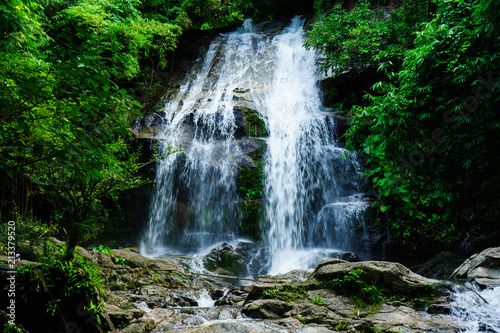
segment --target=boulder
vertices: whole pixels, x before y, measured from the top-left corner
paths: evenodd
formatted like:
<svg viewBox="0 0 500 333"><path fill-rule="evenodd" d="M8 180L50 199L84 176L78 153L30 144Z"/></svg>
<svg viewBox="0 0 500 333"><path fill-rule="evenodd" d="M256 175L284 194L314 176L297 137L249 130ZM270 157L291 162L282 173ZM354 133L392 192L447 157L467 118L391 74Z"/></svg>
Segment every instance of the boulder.
<svg viewBox="0 0 500 333"><path fill-rule="evenodd" d="M253 318L274 319L283 317L284 314L289 311L294 307L289 303L283 301L271 299L263 299L254 301L243 306L242 313L249 317Z"/></svg>
<svg viewBox="0 0 500 333"><path fill-rule="evenodd" d="M374 326L379 327L381 331L398 332L457 332L458 330L457 325L449 317L435 314L431 318L422 314L416 310L406 306L394 306L386 304L382 304L377 312L369 315L366 317Z"/></svg>
<svg viewBox="0 0 500 333"><path fill-rule="evenodd" d="M117 332L124 333L144 333L148 332L154 328L155 327L155 323L152 319L146 320L142 320L142 319L138 321L131 324L127 326L123 329L122 330L118 330Z"/></svg>
<svg viewBox="0 0 500 333"><path fill-rule="evenodd" d="M296 332L299 333L326 333L335 332L325 327L315 324L312 324L305 326Z"/></svg>
<svg viewBox="0 0 500 333"><path fill-rule="evenodd" d="M217 294L213 293L211 293L211 297L215 300L215 305L217 306L228 305L233 305L244 302L248 293L248 292L243 289L239 288L233 288L224 293L223 291L222 295L218 293Z"/></svg>
<svg viewBox="0 0 500 333"><path fill-rule="evenodd" d="M198 302L196 300L191 294L189 291L178 290L174 291L173 290L168 292L165 298L165 307L193 307L198 306Z"/></svg>
<svg viewBox="0 0 500 333"><path fill-rule="evenodd" d="M478 285L481 289L494 288L500 286L500 279L482 278L475 278L474 280Z"/></svg>
<svg viewBox="0 0 500 333"><path fill-rule="evenodd" d="M154 323L157 324L160 322L165 320L170 317L174 315L174 311L173 311L169 309L158 308L154 308L149 312L144 315L141 319L144 320L153 320Z"/></svg>
<svg viewBox="0 0 500 333"><path fill-rule="evenodd" d="M108 315L115 327L119 327L130 322L134 319L140 318L144 313L144 311L139 309L134 308L130 309L122 309L115 305L110 304L106 304L104 310Z"/></svg>
<svg viewBox="0 0 500 333"><path fill-rule="evenodd" d="M498 281L500 278L500 247L489 248L479 253L473 255L466 260L454 271L450 277L450 279L456 278L460 278L477 281L482 288L498 285Z"/></svg>
<svg viewBox="0 0 500 333"><path fill-rule="evenodd" d="M145 257L135 252L115 249L113 251L115 257L119 257L124 259L126 265L133 268L145 268L154 269L182 273L182 268L181 268L171 261L167 259L158 259Z"/></svg>
<svg viewBox="0 0 500 333"><path fill-rule="evenodd" d="M427 294L431 291L429 288L434 285L440 285L440 281L426 278L415 273L399 263L386 262L380 261L348 262L335 259L321 262L314 271L309 280L326 281L334 279L341 279L351 271L357 269L361 269L364 273L359 277L368 284L380 286L389 289L393 294L412 295L418 295Z"/></svg>
<svg viewBox="0 0 500 333"><path fill-rule="evenodd" d="M274 283L264 283L258 282L253 284L251 289L245 301L244 305L252 301L260 299L263 295L264 291L265 291L269 289L275 288L281 285L281 284L276 282Z"/></svg>
<svg viewBox="0 0 500 333"><path fill-rule="evenodd" d="M232 246L224 242L220 248L215 248L207 255L203 258L204 267L208 270L217 274L228 275L233 275L238 276L245 275L247 271L246 265L239 255Z"/></svg>

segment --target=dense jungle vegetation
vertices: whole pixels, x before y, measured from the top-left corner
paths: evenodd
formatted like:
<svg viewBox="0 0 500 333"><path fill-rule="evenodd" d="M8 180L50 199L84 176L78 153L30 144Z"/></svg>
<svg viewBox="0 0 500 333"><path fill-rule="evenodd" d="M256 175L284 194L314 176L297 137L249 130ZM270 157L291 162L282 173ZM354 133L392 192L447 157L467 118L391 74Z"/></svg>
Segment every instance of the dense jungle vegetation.
<svg viewBox="0 0 500 333"><path fill-rule="evenodd" d="M321 69L333 78L346 77L360 79L369 70L376 71L376 78L365 91L344 97L331 90L328 104L350 110L353 117L352 126L347 135L347 143L367 157L366 174L376 192L377 222L389 224L393 240L407 256L426 249L428 255L440 249L481 248L498 243L499 200L499 116L500 4L493 0L285 1L147 0L5 0L0 5L0 173L2 192L0 212L3 227L8 220L16 220L18 241L54 234L70 241L67 259L77 242L136 233L132 211L134 205L132 189L148 182L137 172L151 161L141 159L141 150L132 146L128 126L151 98L161 90L161 83L152 79L154 72L168 67L168 60L186 31L212 29L240 24L247 16L259 21L302 13L316 14L306 45L322 54Z"/></svg>
<svg viewBox="0 0 500 333"><path fill-rule="evenodd" d="M354 79L373 67L378 71L377 80L361 99L334 96L330 102L350 106L354 118L347 136L348 143L367 157L366 174L377 194L376 206L390 226L391 234L398 245L402 257L413 255L428 256L441 249L478 249L499 244L500 199L499 143L500 135L500 84L500 3L489 0L465 0L419 1L403 1L401 6L384 19L384 12L368 1L360 1L358 6L349 12L336 4L329 14L320 19L309 34L308 46L319 50L323 53L322 69L338 77L347 71Z"/></svg>

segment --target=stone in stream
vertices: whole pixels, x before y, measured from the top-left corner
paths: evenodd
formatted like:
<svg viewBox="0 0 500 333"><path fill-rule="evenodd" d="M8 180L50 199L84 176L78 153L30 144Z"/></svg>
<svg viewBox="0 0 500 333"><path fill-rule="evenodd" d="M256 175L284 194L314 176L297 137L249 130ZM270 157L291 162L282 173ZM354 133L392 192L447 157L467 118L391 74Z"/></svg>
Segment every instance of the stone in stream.
<svg viewBox="0 0 500 333"><path fill-rule="evenodd" d="M204 257L203 261L205 269L209 271L214 272L214 274L225 275L243 276L246 275L247 271L246 265L231 245L225 243L219 248L214 248L209 254Z"/></svg>
<svg viewBox="0 0 500 333"><path fill-rule="evenodd" d="M500 285L500 247L488 248L479 253L473 255L469 258L453 272L450 278L465 278L476 281L481 288L494 287Z"/></svg>
<svg viewBox="0 0 500 333"><path fill-rule="evenodd" d="M328 281L334 279L340 279L346 276L350 271L358 269L364 271L360 278L369 284L381 286L388 289L395 294L413 295L422 295L430 292L430 286L435 285L440 285L439 281L423 277L413 272L401 264L397 263L377 261L370 261L350 263L334 259L332 260L325 260L318 265L309 280L314 279L318 281Z"/></svg>

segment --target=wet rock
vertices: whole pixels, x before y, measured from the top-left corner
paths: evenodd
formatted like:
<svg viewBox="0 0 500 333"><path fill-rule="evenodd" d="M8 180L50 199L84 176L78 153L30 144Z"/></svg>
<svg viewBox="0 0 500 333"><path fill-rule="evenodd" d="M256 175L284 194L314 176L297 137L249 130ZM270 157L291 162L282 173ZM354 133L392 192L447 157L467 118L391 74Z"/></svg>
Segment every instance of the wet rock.
<svg viewBox="0 0 500 333"><path fill-rule="evenodd" d="M357 254L352 252L343 252L339 253L337 258L343 260L350 262L357 262L361 261L361 260Z"/></svg>
<svg viewBox="0 0 500 333"><path fill-rule="evenodd" d="M105 306L105 311L108 315L112 322L115 327L121 327L125 324L129 323L134 319L140 318L144 313L144 311L139 309L134 308L130 309L122 309L115 305L107 304Z"/></svg>
<svg viewBox="0 0 500 333"><path fill-rule="evenodd" d="M462 263L465 258L462 256L452 252L444 251L439 253L415 271L416 273L429 278L438 279L447 279L456 269Z"/></svg>
<svg viewBox="0 0 500 333"><path fill-rule="evenodd" d="M494 286L499 282L495 281L500 279L500 246L495 248L489 248L479 253L473 255L462 263L453 273L450 278L466 278L470 280L476 280L481 282L480 286L486 287L487 286Z"/></svg>
<svg viewBox="0 0 500 333"><path fill-rule="evenodd" d="M232 321L208 322L198 327L185 327L164 329L160 332L169 333L177 332L188 333L258 333L272 333L295 332L301 327L303 326L298 320L290 318L285 319L273 320L244 320Z"/></svg>
<svg viewBox="0 0 500 333"><path fill-rule="evenodd" d="M174 315L174 311L168 309L158 308L154 308L149 312L145 314L142 318L144 320L153 320L154 323L157 324L162 321L166 320Z"/></svg>
<svg viewBox="0 0 500 333"><path fill-rule="evenodd" d="M246 265L231 245L225 243L219 248L214 248L209 254L204 257L203 262L206 269L217 274L226 275L232 275L239 276L246 275L247 272Z"/></svg>
<svg viewBox="0 0 500 333"><path fill-rule="evenodd" d="M166 296L165 299L165 307L187 307L198 306L198 302L194 298L192 295L188 295L189 291L186 291L180 290L178 291L169 291Z"/></svg>
<svg viewBox="0 0 500 333"><path fill-rule="evenodd" d="M290 311L294 307L289 303L277 300L269 299L264 300L256 300L243 306L242 313L249 317L253 318L274 319L282 317L286 312Z"/></svg>
<svg viewBox="0 0 500 333"><path fill-rule="evenodd" d="M263 248L258 249L258 250L256 254L251 260L247 268L251 271L249 273L256 279L264 272L266 272L269 268L269 253Z"/></svg>
<svg viewBox="0 0 500 333"><path fill-rule="evenodd" d="M173 328L182 327L178 332L187 332L186 328L181 326L185 326L189 325L191 326L202 325L207 321L203 317L193 316L189 314L179 313L174 313L173 315L166 318L161 321L157 325L156 329L162 332L168 332L172 329L172 331L177 331Z"/></svg>
<svg viewBox="0 0 500 333"><path fill-rule="evenodd" d="M450 314L451 310L451 305L449 304L432 304L427 308L427 312L431 314Z"/></svg>
<svg viewBox="0 0 500 333"><path fill-rule="evenodd" d="M350 123L352 119L352 117L348 115L347 111L335 109L325 108L324 113L323 113L325 117L329 118L329 120L333 121L334 125L334 131L336 140L343 142L344 139L342 137L347 131L350 127Z"/></svg>
<svg viewBox="0 0 500 333"><path fill-rule="evenodd" d="M500 279L482 278L476 278L475 277L474 282L476 282L481 289L492 288L494 288L500 286Z"/></svg>
<svg viewBox="0 0 500 333"><path fill-rule="evenodd" d="M242 316L239 308L219 307L211 307L209 308L198 308L182 309L178 309L179 314L186 314L207 320L207 321L235 319Z"/></svg>
<svg viewBox="0 0 500 333"><path fill-rule="evenodd" d="M248 292L244 290L238 289L232 289L219 298L213 300L216 300L215 305L218 306L229 305L233 305L241 303L242 304L245 300L248 294Z"/></svg>
<svg viewBox="0 0 500 333"><path fill-rule="evenodd" d="M144 333L148 332L154 328L155 324L153 320L142 320L142 319L138 321L131 324L127 326L123 329L122 330L118 330L117 332L124 333Z"/></svg>
<svg viewBox="0 0 500 333"><path fill-rule="evenodd" d="M214 289L209 291L209 294L212 299L216 301L217 300L223 297L226 293L226 291L221 289Z"/></svg>
<svg viewBox="0 0 500 333"><path fill-rule="evenodd" d="M264 291L268 290L269 289L275 288L281 285L280 283L266 283L259 282L252 284L252 285L251 289L245 301L244 305L252 301L260 299L263 295Z"/></svg>
<svg viewBox="0 0 500 333"><path fill-rule="evenodd" d="M239 139L244 137L247 133L246 129L247 125L245 122L242 110L236 107L233 108L234 123L235 129L233 134L235 139Z"/></svg>
<svg viewBox="0 0 500 333"><path fill-rule="evenodd" d="M440 285L439 281L426 278L414 273L404 266L398 263L374 261L359 262L353 263L336 261L329 263L320 263L311 276L310 280L314 279L318 281L328 281L334 279L341 279L352 270L360 269L364 272L360 278L366 280L366 284L383 286L395 294L409 295L414 294L416 295L427 294L432 291L428 288L433 285Z"/></svg>
<svg viewBox="0 0 500 333"><path fill-rule="evenodd" d="M243 134L250 137L267 137L269 134L264 120L263 120L258 112L247 107L239 106L235 106L234 108L241 116L241 121L243 122L243 126L240 127L244 130Z"/></svg>

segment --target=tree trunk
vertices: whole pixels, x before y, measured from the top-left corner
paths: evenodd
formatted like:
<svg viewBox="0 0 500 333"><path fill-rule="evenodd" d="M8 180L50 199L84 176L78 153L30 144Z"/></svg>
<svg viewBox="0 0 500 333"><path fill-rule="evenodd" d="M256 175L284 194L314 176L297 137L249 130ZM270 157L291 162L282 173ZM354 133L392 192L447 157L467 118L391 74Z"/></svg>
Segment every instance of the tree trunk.
<svg viewBox="0 0 500 333"><path fill-rule="evenodd" d="M72 227L69 234L68 244L67 245L66 252L64 258L65 261L70 261L73 259L78 239L78 232Z"/></svg>

